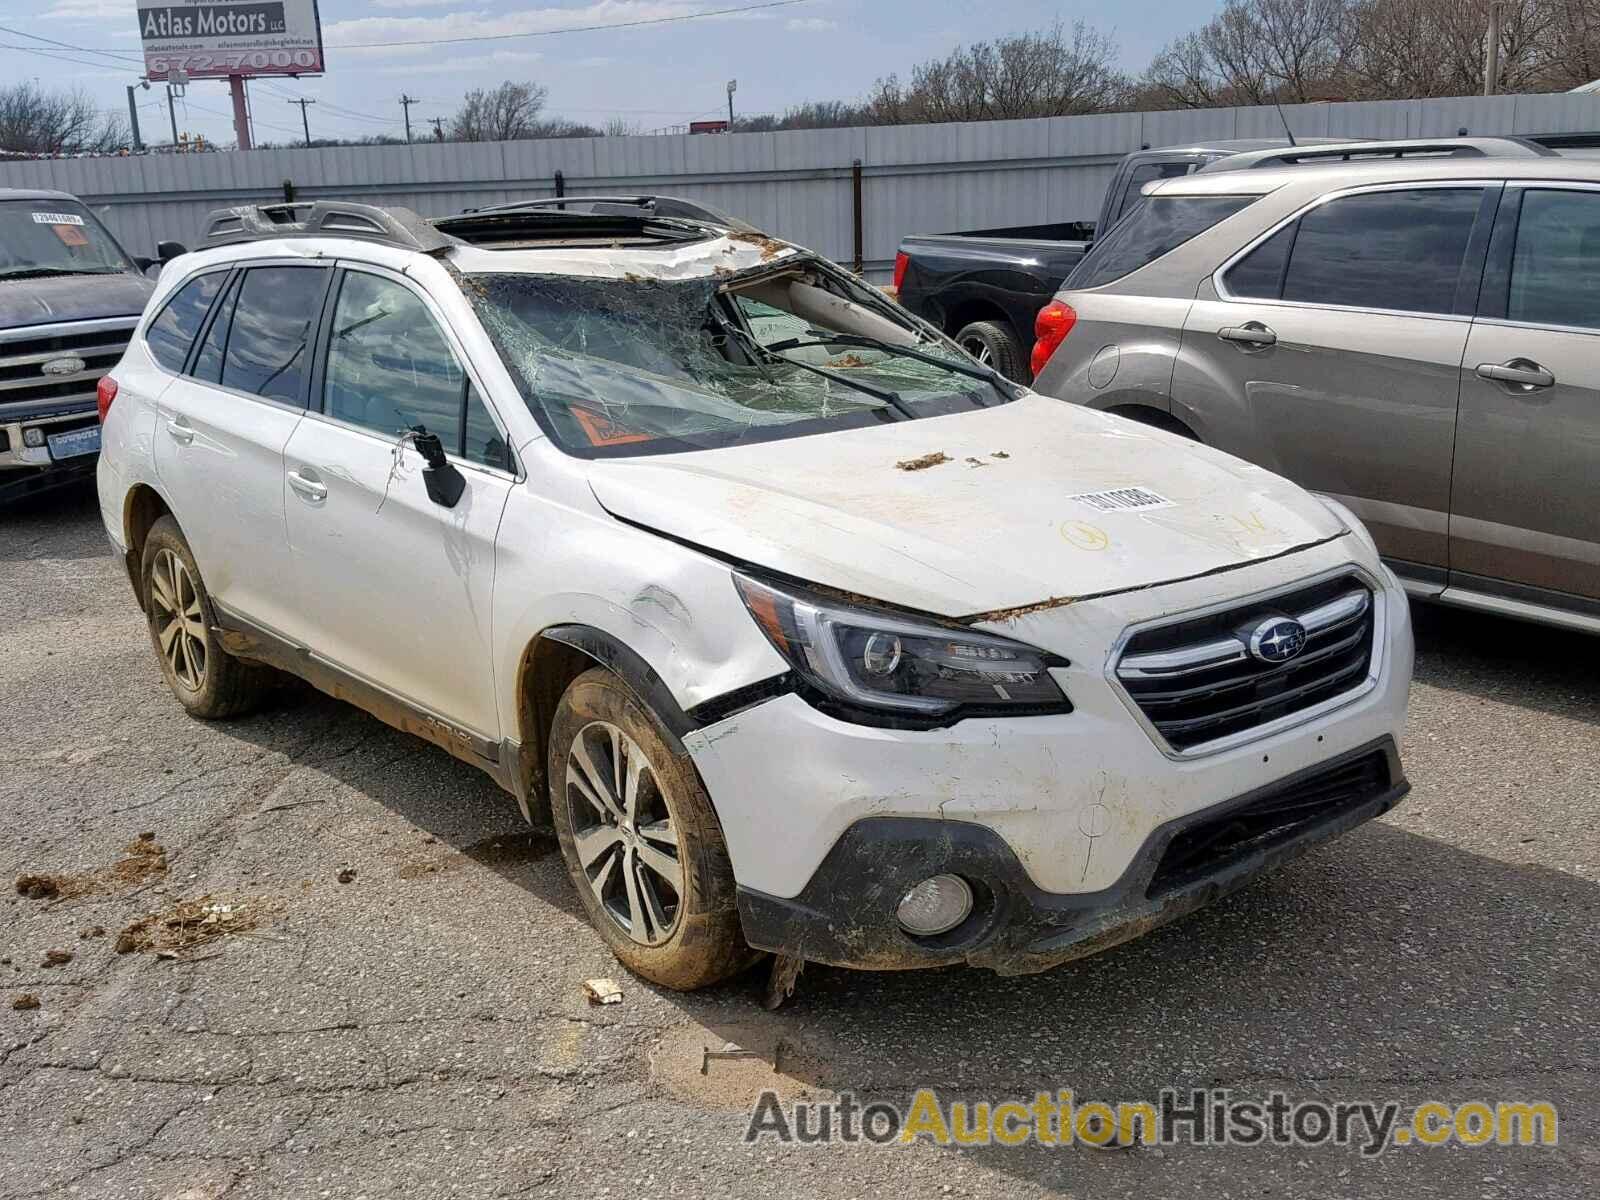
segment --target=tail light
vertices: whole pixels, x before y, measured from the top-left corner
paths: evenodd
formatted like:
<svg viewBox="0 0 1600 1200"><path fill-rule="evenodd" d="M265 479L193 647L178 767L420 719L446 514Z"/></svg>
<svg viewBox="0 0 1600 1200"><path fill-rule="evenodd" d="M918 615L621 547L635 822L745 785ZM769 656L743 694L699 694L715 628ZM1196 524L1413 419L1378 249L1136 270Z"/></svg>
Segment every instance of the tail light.
<svg viewBox="0 0 1600 1200"><path fill-rule="evenodd" d="M892 286L897 294L900 290L909 264L909 257L905 252L901 251L896 254L893 272Z"/></svg>
<svg viewBox="0 0 1600 1200"><path fill-rule="evenodd" d="M96 390L98 417L100 424L105 423L110 408L118 392L118 383L109 374L99 379Z"/></svg>
<svg viewBox="0 0 1600 1200"><path fill-rule="evenodd" d="M1071 331L1077 321L1077 314L1071 306L1059 300L1052 300L1036 315L1035 326L1036 340L1031 354L1030 365L1033 375L1037 377L1058 347Z"/></svg>

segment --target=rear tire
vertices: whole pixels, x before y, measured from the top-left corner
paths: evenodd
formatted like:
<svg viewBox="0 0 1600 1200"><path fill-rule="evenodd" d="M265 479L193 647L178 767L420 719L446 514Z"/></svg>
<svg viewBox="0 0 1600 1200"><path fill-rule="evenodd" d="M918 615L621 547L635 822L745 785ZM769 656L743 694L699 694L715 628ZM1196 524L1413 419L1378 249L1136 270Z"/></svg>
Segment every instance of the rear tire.
<svg viewBox="0 0 1600 1200"><path fill-rule="evenodd" d="M146 538L141 563L141 583L151 638L169 689L190 714L201 719L223 719L242 715L256 708L277 680L272 669L236 659L224 650L216 633L216 617L194 557L175 519L166 515L155 522Z"/></svg>
<svg viewBox="0 0 1600 1200"><path fill-rule="evenodd" d="M732 866L715 813L691 760L671 750L659 722L610 671L596 667L579 676L561 697L550 732L548 762L553 822L569 872L589 919L619 961L631 971L661 986L686 991L709 986L738 973L760 957L742 941Z"/></svg>
<svg viewBox="0 0 1600 1200"><path fill-rule="evenodd" d="M1009 327L1001 322L987 320L970 323L954 335L959 345L981 363L991 366L1012 381L1025 384L1031 381L1024 350Z"/></svg>

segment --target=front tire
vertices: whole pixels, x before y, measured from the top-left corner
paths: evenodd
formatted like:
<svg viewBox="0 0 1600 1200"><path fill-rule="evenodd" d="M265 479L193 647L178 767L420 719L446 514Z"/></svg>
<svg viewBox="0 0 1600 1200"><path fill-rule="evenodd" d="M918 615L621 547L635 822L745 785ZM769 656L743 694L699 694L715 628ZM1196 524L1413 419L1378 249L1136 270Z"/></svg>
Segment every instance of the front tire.
<svg viewBox="0 0 1600 1200"><path fill-rule="evenodd" d="M552 723L548 760L553 820L570 876L590 920L620 962L636 974L668 988L687 991L718 983L745 968L758 956L742 942L732 867L715 813L690 759L671 750L657 720L610 671L595 667L577 678L562 696Z"/></svg>
<svg viewBox="0 0 1600 1200"><path fill-rule="evenodd" d="M176 698L191 715L204 719L223 719L242 715L256 708L272 685L270 669L241 661L226 653L215 633L216 617L194 557L176 521L169 515L154 522L143 549L141 578L150 635L166 682Z"/></svg>
<svg viewBox="0 0 1600 1200"><path fill-rule="evenodd" d="M1009 327L998 321L978 321L967 325L955 334L955 339L961 347L981 363L991 366L1013 382L1027 384L1030 379L1026 358L1022 347Z"/></svg>

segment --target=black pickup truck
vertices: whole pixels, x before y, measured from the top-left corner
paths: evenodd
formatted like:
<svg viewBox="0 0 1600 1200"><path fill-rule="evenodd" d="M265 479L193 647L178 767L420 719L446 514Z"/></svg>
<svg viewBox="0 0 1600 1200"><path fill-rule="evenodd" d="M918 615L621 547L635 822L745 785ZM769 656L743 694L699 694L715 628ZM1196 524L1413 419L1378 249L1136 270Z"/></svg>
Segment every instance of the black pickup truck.
<svg viewBox="0 0 1600 1200"><path fill-rule="evenodd" d="M94 468L100 443L97 403L97 382L121 357L154 286L144 273L156 260L128 255L93 214L77 198L62 192L0 188L0 504L89 475ZM176 243L161 243L161 262L184 249Z"/></svg>
<svg viewBox="0 0 1600 1200"><path fill-rule="evenodd" d="M1034 318L1089 248L1096 230L1107 230L1140 199L1144 184L1189 174L1213 162L1241 152L1289 148L1288 139L1244 139L1138 150L1123 157L1107 189L1097 221L1024 226L939 235L910 235L901 239L895 263L894 285L899 303L954 337L970 354L1019 382L1029 382L1028 347L1032 346Z"/></svg>

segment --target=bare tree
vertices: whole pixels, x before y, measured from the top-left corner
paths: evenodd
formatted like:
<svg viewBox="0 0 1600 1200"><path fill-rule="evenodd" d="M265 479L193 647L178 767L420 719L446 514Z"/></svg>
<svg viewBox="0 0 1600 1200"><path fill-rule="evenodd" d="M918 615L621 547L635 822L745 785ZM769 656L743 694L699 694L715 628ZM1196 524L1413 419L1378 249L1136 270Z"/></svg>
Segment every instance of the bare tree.
<svg viewBox="0 0 1600 1200"><path fill-rule="evenodd" d="M1600 7L1591 0L1541 0L1540 6L1544 14L1543 34L1530 52L1537 75L1537 86L1540 90L1565 91L1600 78Z"/></svg>
<svg viewBox="0 0 1600 1200"><path fill-rule="evenodd" d="M1141 95L1153 101L1179 107L1314 101L1340 95L1354 36L1353 13L1359 0L1229 0L1221 12L1199 30L1175 40L1156 56L1141 83Z"/></svg>
<svg viewBox="0 0 1600 1200"><path fill-rule="evenodd" d="M1116 47L1112 39L1078 21L1067 31L1059 22L1044 32L1010 36L955 49L949 56L915 65L906 84L894 74L878 81L865 106L873 124L987 120L1107 112L1126 96L1127 80L1115 69Z"/></svg>
<svg viewBox="0 0 1600 1200"><path fill-rule="evenodd" d="M84 91L46 91L33 81L25 81L0 87L0 150L39 155L95 153L107 153L122 149L129 144L126 122L118 115L101 112Z"/></svg>
<svg viewBox="0 0 1600 1200"><path fill-rule="evenodd" d="M1469 95L1482 90L1490 0L1360 0L1353 12L1354 45L1349 64L1350 91L1355 98L1369 99ZM1498 91L1520 91L1535 88L1548 68L1548 51L1566 40L1559 21L1553 19L1560 4L1545 0L1497 0L1501 11ZM1573 19L1582 20L1581 9L1594 7L1573 2Z"/></svg>
<svg viewBox="0 0 1600 1200"><path fill-rule="evenodd" d="M547 98L547 89L541 85L507 81L492 90L477 89L467 92L450 125L450 140L471 142L519 140L541 136L540 114Z"/></svg>

